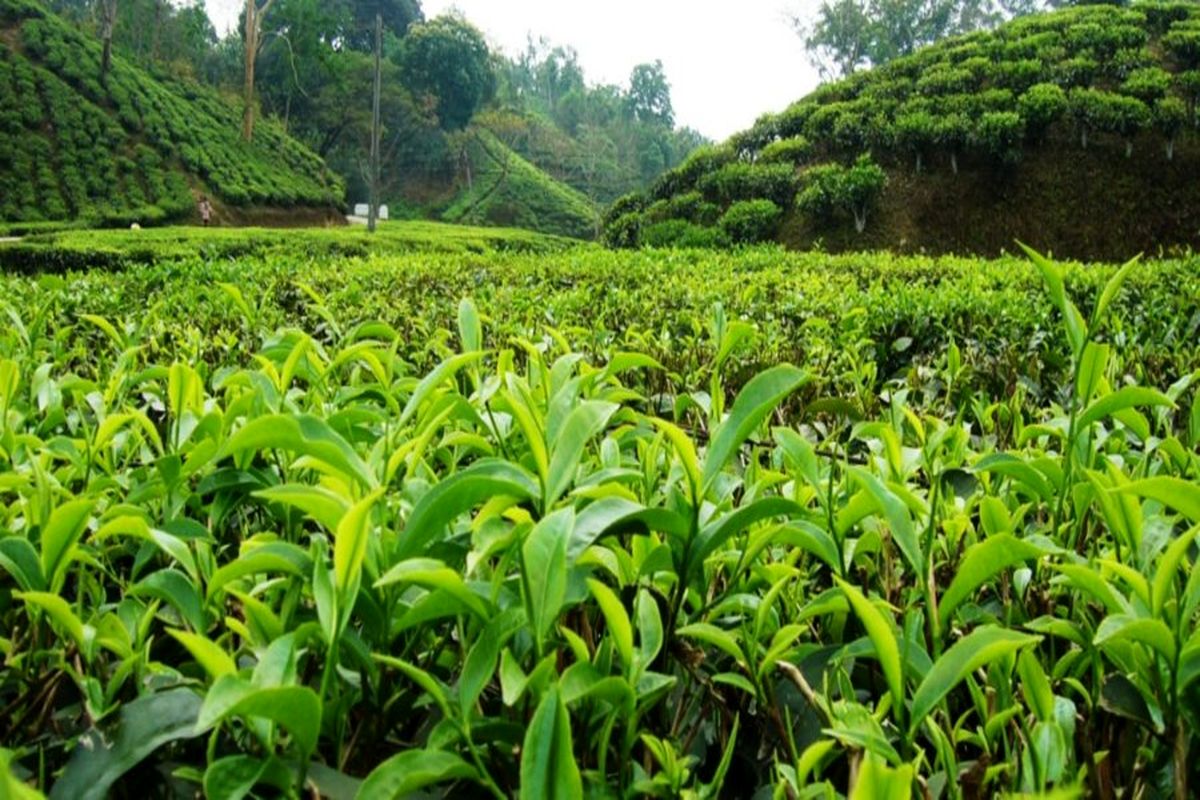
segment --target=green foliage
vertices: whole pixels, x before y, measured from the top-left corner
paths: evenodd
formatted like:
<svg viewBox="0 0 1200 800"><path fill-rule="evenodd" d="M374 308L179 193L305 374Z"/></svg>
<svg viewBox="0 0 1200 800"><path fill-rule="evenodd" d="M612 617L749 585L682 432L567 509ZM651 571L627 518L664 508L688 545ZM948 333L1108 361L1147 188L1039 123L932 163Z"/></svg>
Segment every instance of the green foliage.
<svg viewBox="0 0 1200 800"><path fill-rule="evenodd" d="M698 187L705 197L724 206L740 201L759 199L767 199L781 206L787 206L796 189L796 168L790 163L754 164L734 161L699 179Z"/></svg>
<svg viewBox="0 0 1200 800"><path fill-rule="evenodd" d="M863 154L850 168L839 164L824 164L808 169L803 176L803 188L797 198L797 206L806 213L818 217L828 217L848 213L854 218L857 232L861 233L865 228L868 212L883 191L887 181L886 172L873 162L869 154Z"/></svg>
<svg viewBox="0 0 1200 800"><path fill-rule="evenodd" d="M81 220L103 225L155 224L192 215L196 207L191 182L230 206L262 205L331 207L341 204L342 186L317 157L274 125L264 125L253 144L240 140L237 112L223 97L192 82L155 77L119 57L100 81L100 44L38 5L4 1L4 37L0 38L0 127L0 148L6 155L0 163L0 219L16 221Z"/></svg>
<svg viewBox="0 0 1200 800"><path fill-rule="evenodd" d="M482 34L463 18L453 15L444 15L429 21L412 26L404 40L399 59L407 82L414 92L431 95L435 100L437 117L445 130L459 130L465 127L477 110L495 92L495 80L488 48Z"/></svg>
<svg viewBox="0 0 1200 800"><path fill-rule="evenodd" d="M763 147L759 155L760 160L765 163L782 163L794 165L802 164L807 161L812 152L812 145L804 136L796 136L775 141Z"/></svg>
<svg viewBox="0 0 1200 800"><path fill-rule="evenodd" d="M470 225L494 225L523 228L534 231L582 239L595 238L599 214L584 195L552 178L511 150L485 129L473 129L462 133L462 149L470 164L471 183L459 193L440 216L444 221Z"/></svg>
<svg viewBox="0 0 1200 800"><path fill-rule="evenodd" d="M775 203L768 199L755 199L735 201L721 217L719 224L722 232L733 242L739 244L751 244L768 241L774 237L780 223L783 211Z"/></svg>
<svg viewBox="0 0 1200 800"><path fill-rule="evenodd" d="M1136 797L1197 786L1200 603L1195 582L1200 509L1195 351L1186 333L1200 306L1195 259L1087 267L1013 258L996 261L780 253L776 251L611 253L591 246L549 254L317 254L301 239L266 253L196 255L225 232L195 232L191 247L128 271L0 277L8 326L0 330L0 645L2 649L0 785L8 796L97 797L135 780L147 795L328 797L580 796L586 786L620 796L717 797L731 793L903 798L954 775L971 775L981 795L1064 794L1099 784ZM128 232L97 237L113 249L135 237ZM946 782L946 797L966 797L965 785ZM1097 751L1129 755L1096 764Z"/></svg>
<svg viewBox="0 0 1200 800"><path fill-rule="evenodd" d="M989 184L992 170L1022 159L1032 149L1056 152L1080 146L1094 149L1095 169L1103 168L1111 151L1131 153L1136 139L1159 137L1171 159L1180 141L1196 142L1195 125L1178 126L1178 101L1184 102L1193 123L1200 103L1200 55L1193 56L1186 44L1200 27L1200 5L1189 3L1084 4L1020 17L987 30L949 38L929 31L990 26L1000 20L969 4L884 4L848 0L822 5L816 26L805 30L811 43L834 59L833 71L852 73L824 85L780 113L765 115L720 147L705 148L658 180L648 197L656 201L701 190L722 200L715 188L723 179L748 175L747 165L847 163L867 150L890 172L909 166L917 173L935 172L945 163L957 175L962 164L971 172L964 194ZM890 212L889 233L879 244L902 241L912 246L924 239L911 229L929 225L929 213L921 212L920 220ZM828 220L838 204L821 188L809 191L808 205ZM922 207L940 189L905 180L899 184ZM806 229L801 241L824 241L828 232L819 224ZM1011 171L1019 193L1030 191L1030 173ZM889 41L897 52L876 49L876 38ZM967 21L953 16L970 9L980 12ZM757 195L788 206L777 197L760 190ZM943 236L960 242L971 237L956 233ZM1056 188L1046 185L1047 203Z"/></svg>

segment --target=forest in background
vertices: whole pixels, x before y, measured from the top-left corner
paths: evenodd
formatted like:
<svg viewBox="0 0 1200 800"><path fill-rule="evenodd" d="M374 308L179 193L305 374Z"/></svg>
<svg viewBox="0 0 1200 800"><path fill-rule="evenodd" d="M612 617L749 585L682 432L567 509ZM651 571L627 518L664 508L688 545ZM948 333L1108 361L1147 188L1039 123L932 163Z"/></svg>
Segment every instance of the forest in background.
<svg viewBox="0 0 1200 800"><path fill-rule="evenodd" d="M455 14L427 20L418 0L282 0L260 3L255 87L262 114L278 119L286 131L317 152L346 183L348 203L366 201L374 67L374 27L376 12L382 16L382 195L397 215L420 216L445 210L474 181L471 158L481 128L542 171L578 191L599 207L679 164L704 139L697 131L676 127L668 79L660 62L635 66L626 86L590 83L573 48L531 37L524 51L510 56L491 47L469 21ZM48 6L85 30L103 39L107 13L113 13L111 30L113 51L160 76L195 80L235 96L245 81L245 11L237 28L221 38L198 0L176 4L163 0L52 0Z"/></svg>

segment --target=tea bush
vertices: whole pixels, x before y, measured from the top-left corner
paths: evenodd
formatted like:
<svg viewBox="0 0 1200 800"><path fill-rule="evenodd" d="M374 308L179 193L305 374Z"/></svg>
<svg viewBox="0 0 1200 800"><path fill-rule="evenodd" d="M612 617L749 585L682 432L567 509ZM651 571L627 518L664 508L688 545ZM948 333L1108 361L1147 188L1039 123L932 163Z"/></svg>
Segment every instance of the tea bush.
<svg viewBox="0 0 1200 800"><path fill-rule="evenodd" d="M1200 437L1195 328L1200 302L1195 261L1067 268L1038 256L987 263L867 256L790 256L774 251L615 254L582 247L544 255L378 256L342 261L281 250L207 259L170 253L135 270L0 278L10 325L0 330L0 786L14 796L101 797L114 790L144 795L398 797L421 793L506 797L673 796L969 797L1030 793L1187 797L1198 775ZM1010 388L989 353L1014 354Z"/></svg>

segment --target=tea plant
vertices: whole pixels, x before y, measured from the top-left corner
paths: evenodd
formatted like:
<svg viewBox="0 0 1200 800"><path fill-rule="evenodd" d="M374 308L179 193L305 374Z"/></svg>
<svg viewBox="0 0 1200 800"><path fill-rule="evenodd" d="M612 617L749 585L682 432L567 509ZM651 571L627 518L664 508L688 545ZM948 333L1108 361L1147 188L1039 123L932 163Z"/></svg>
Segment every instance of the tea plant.
<svg viewBox="0 0 1200 800"><path fill-rule="evenodd" d="M1200 581L1194 568L1200 524L1200 373L1179 372L1157 390L1138 378L1173 373L1179 364L1137 336L1142 265L1104 271L1094 292L1071 291L1062 266L1029 253L1054 315L1029 310L1044 386L990 393L982 353L1026 344L983 337L920 356L900 336L879 349L871 332L900 315L898 303L805 319L802 357L747 369L749 352L772 336L731 311L743 298L670 319L662 340L651 323L610 338L581 323L557 328L522 319L522 298L502 282L455 303L449 325L358 318L349 284L382 276L380 265L347 267L339 298L333 276L303 284L281 267L254 267L242 283L192 283L192 305L160 304L136 316L96 315L88 285L131 286L155 273L30 280L48 293L16 288L10 333L0 336L0 708L0 784L18 796L256 796L403 797L415 792L524 797L979 797L1005 794L1187 797L1196 786ZM568 255L512 263L514 278L541 287L572 278ZM996 302L969 277L924 302ZM650 290L609 264L610 302ZM437 308L436 271L414 276ZM568 300L534 290L556 309Z"/></svg>

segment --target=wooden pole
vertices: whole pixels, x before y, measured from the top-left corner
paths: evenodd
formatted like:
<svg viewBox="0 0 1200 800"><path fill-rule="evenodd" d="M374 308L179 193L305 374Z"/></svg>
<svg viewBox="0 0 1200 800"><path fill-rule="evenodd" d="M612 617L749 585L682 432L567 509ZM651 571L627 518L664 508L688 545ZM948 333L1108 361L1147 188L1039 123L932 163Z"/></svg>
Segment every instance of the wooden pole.
<svg viewBox="0 0 1200 800"><path fill-rule="evenodd" d="M379 213L380 200L381 146L381 95L382 73L382 14L377 12L375 22L375 53L370 161L370 187L368 231L374 233L376 229Z"/></svg>

